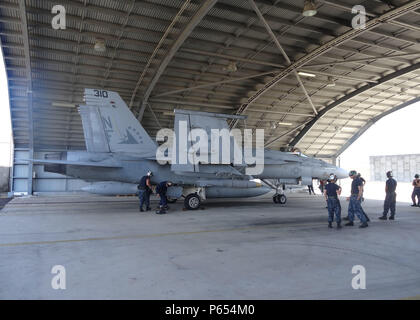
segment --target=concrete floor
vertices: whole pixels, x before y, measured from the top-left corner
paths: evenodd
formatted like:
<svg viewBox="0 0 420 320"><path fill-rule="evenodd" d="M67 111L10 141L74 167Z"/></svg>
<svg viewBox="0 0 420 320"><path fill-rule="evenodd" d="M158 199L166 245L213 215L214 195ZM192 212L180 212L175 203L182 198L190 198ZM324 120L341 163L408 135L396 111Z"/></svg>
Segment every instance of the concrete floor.
<svg viewBox="0 0 420 320"><path fill-rule="evenodd" d="M420 208L412 208L406 203L399 203L397 218L394 222L376 220L381 213L382 201L366 200L364 206L372 221L368 229L347 227L341 230L327 228L325 203L320 196L309 196L305 194L291 194L286 206L274 205L269 197L264 200L220 200L207 202L203 211L181 211L182 203L173 204L168 215L159 215L149 212L139 213L136 199L74 196L37 197L13 199L0 213L0 298L5 299L320 299L383 299L420 298ZM51 286L53 265L63 265L66 270L66 290L54 290ZM351 285L354 276L351 272L353 265L363 265L366 270L366 290L354 290ZM347 213L347 203L342 200L343 212Z"/></svg>

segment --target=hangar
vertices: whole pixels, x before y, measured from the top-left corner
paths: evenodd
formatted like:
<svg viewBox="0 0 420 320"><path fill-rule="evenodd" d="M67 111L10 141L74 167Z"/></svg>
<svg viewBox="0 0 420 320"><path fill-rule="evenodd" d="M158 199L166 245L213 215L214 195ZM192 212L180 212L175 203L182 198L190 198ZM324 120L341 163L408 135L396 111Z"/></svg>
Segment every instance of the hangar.
<svg viewBox="0 0 420 320"><path fill-rule="evenodd" d="M225 0L215 1L144 1L114 0L61 1L65 16L65 28L53 28L52 21L60 11L54 9L55 1L9 0L0 3L1 44L8 80L14 148L14 158L10 184L12 194L52 191L71 191L81 189L83 181L44 173L42 169L20 160L49 151L85 149L81 120L76 107L82 100L84 88L103 88L119 92L136 116L152 137L163 127L172 128L174 108L247 115L247 123L237 123L238 127L264 128L266 145L275 149L296 147L305 154L332 161L379 118L418 100L420 1L291 1L258 0L254 1ZM353 27L354 19L363 23L357 16L365 12L366 25ZM353 11L355 5L363 5L364 11Z"/></svg>
<svg viewBox="0 0 420 320"><path fill-rule="evenodd" d="M398 202L396 221L377 220L384 202L367 199L363 205L371 220L368 230L354 227L327 228L324 198L294 194L286 206L274 206L270 198L211 202L203 211L185 212L176 204L170 214L162 216L139 211L137 198L84 196L77 193L87 183L81 180L44 171L42 166L25 160L42 159L46 153L87 149L79 110L85 88L117 91L151 138L162 128L173 128L175 108L233 115L229 127L265 129L265 146L275 150L296 150L331 163L370 127L382 117L419 101L420 68L420 0L58 0L1 0L0 5L0 40L7 76L13 139L13 162L10 178L10 195L41 195L15 198L0 211L0 262L0 285L0 299L379 299L419 298L420 289L418 209ZM354 268L367 276L367 286L354 283ZM54 282L55 276L62 271L67 280ZM246 121L236 121L237 116L247 116ZM343 216L348 206L343 200Z"/></svg>

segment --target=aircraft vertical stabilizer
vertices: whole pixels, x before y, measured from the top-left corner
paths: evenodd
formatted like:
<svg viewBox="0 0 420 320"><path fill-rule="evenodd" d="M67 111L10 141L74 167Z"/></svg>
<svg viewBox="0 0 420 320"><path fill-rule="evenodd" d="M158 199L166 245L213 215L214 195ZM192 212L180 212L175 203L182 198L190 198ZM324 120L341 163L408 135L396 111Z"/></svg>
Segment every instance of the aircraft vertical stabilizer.
<svg viewBox="0 0 420 320"><path fill-rule="evenodd" d="M234 137L230 137L229 133L230 133L226 119L237 119L242 120L246 118L246 116L231 115L205 112L188 110L174 109L175 114L174 129L177 141L174 141L178 147L177 163L172 163L171 168L172 171L185 172L201 172L198 164L193 165L189 163L183 164L179 157L181 153L186 154L191 147L195 139L190 136L193 129L203 129L207 133L208 141L208 151L200 150L200 154L208 156L215 153L220 154L217 163L223 164L223 151L221 139L218 135L214 137L213 129L218 130L226 130L230 143L228 144L229 150L229 160L226 164L233 163L234 155L234 150L240 150ZM187 136L191 138L184 143L180 143L179 139L183 135L179 132L181 129L179 124L184 121ZM217 146L212 144L212 140L220 142Z"/></svg>
<svg viewBox="0 0 420 320"><path fill-rule="evenodd" d="M79 111L82 121L87 150L90 152L120 152L140 154L145 157L155 156L157 145L150 137L129 109L118 93L110 91L97 89L85 89L85 105L79 106Z"/></svg>

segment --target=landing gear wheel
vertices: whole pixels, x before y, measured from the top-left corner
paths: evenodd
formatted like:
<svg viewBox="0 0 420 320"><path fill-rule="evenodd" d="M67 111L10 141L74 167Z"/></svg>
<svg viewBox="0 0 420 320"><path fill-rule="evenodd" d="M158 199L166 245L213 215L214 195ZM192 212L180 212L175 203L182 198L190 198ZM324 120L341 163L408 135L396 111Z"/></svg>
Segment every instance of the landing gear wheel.
<svg viewBox="0 0 420 320"><path fill-rule="evenodd" d="M184 205L186 209L191 210L196 210L200 208L201 202L200 197L196 194L190 194L185 198L184 203Z"/></svg>
<svg viewBox="0 0 420 320"><path fill-rule="evenodd" d="M285 195L281 195L279 194L274 196L273 197L273 202L279 204L285 204L287 201L287 197Z"/></svg>
<svg viewBox="0 0 420 320"><path fill-rule="evenodd" d="M177 199L178 198L167 198L167 202L173 204L171 203L176 203Z"/></svg>
<svg viewBox="0 0 420 320"><path fill-rule="evenodd" d="M286 204L287 200L287 197L284 195L278 195L278 203L281 204Z"/></svg>

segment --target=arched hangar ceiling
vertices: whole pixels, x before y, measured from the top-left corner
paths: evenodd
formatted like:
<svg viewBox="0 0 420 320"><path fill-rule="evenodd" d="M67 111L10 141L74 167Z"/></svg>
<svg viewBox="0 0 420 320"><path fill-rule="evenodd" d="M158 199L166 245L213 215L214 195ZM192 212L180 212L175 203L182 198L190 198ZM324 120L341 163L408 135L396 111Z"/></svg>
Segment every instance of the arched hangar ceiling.
<svg viewBox="0 0 420 320"><path fill-rule="evenodd" d="M305 153L325 158L336 156L378 118L419 98L420 52L420 0L368 0L315 1L318 13L314 16L302 16L304 0L142 0L98 0L58 1L66 9L66 30L54 30L50 21L55 16L51 11L57 0L5 0L0 2L0 36L9 85L10 103L15 147L42 150L84 149L83 132L75 104L81 103L84 87L117 90L150 134L154 136L160 127L173 127L173 108L248 115L246 123L231 123L231 127L264 128L266 145L276 149L286 146L295 146ZM364 29L353 29L353 5L363 5L366 9L367 21ZM104 41L106 51L100 52L94 49L94 45Z"/></svg>

